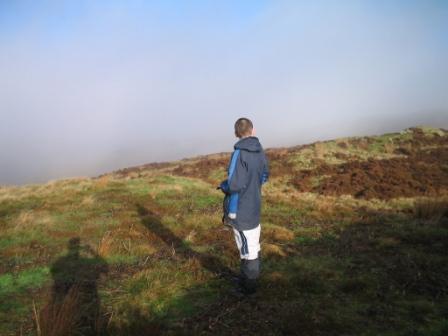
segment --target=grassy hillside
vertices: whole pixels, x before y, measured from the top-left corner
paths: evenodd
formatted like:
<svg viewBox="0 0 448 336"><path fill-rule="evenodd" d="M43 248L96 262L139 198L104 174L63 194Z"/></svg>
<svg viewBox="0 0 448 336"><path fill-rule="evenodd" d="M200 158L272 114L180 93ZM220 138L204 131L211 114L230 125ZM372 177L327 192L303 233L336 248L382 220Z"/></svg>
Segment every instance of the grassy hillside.
<svg viewBox="0 0 448 336"><path fill-rule="evenodd" d="M288 148L267 149L271 170L271 179L263 190L262 229L262 274L260 291L252 298L242 298L232 292L229 277L238 270L239 262L232 233L221 224L222 193L214 188L224 178L230 152L165 163L152 164L124 169L94 178L81 178L53 181L46 184L0 188L0 335L86 335L92 324L101 335L256 335L448 335L448 130L420 127L380 136L347 138Z"/></svg>

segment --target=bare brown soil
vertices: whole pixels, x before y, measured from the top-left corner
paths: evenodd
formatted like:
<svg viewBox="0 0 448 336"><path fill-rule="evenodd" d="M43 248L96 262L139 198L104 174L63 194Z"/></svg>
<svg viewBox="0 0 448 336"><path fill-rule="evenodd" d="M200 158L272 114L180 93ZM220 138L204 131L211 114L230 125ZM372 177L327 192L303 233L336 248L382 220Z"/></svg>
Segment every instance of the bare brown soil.
<svg viewBox="0 0 448 336"><path fill-rule="evenodd" d="M216 158L204 158L194 163L188 164L182 164L175 168L174 168L172 172L177 175L183 176L196 177L201 178L209 182L213 182L209 179L211 172L218 170L226 171L229 162L230 154L229 152L228 157Z"/></svg>
<svg viewBox="0 0 448 336"><path fill-rule="evenodd" d="M337 195L348 194L360 198L371 198L388 199L398 197L408 197L428 195L435 195L448 191L448 142L446 137L436 137L432 138L426 137L418 130L414 132L414 138L405 144L408 146L399 146L395 152L406 156L380 160L371 159L364 161L351 161L338 165L330 165L323 163L313 170L302 170L294 174L290 183L300 191L314 192L326 195Z"/></svg>

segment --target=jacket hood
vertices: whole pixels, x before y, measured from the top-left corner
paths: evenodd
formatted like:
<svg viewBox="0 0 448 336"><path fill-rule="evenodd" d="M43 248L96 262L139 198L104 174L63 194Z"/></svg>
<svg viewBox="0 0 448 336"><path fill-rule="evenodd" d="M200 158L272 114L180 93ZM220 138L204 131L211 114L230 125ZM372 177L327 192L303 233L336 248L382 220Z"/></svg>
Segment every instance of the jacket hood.
<svg viewBox="0 0 448 336"><path fill-rule="evenodd" d="M234 145L234 149L247 150L245 151L255 152L259 152L263 149L260 143L258 138L254 136L250 136L241 139Z"/></svg>

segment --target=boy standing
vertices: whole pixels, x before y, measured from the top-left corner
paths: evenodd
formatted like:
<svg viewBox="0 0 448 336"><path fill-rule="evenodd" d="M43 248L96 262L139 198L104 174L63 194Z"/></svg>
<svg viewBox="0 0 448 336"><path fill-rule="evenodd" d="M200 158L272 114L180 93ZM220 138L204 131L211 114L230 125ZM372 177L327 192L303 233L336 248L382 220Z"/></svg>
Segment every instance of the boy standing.
<svg viewBox="0 0 448 336"><path fill-rule="evenodd" d="M268 179L269 174L267 158L259 141L255 134L252 122L246 118L239 118L235 124L235 135L240 139L234 146L234 150L228 168L228 178L221 183L220 188L226 195L224 203L224 214L223 221L232 226L241 261L241 283L243 291L248 294L256 292L256 285L260 270L260 245L259 241L260 235L261 187Z"/></svg>

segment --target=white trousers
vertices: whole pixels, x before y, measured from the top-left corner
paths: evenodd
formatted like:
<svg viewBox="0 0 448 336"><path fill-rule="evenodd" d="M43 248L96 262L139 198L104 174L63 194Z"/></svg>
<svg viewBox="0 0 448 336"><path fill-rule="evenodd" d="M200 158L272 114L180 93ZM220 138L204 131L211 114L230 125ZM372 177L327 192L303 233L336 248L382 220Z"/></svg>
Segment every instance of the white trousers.
<svg viewBox="0 0 448 336"><path fill-rule="evenodd" d="M233 228L235 239L240 255L241 259L253 260L257 258L260 250L260 234L261 228L260 223L256 228L249 230L245 230L239 231Z"/></svg>

